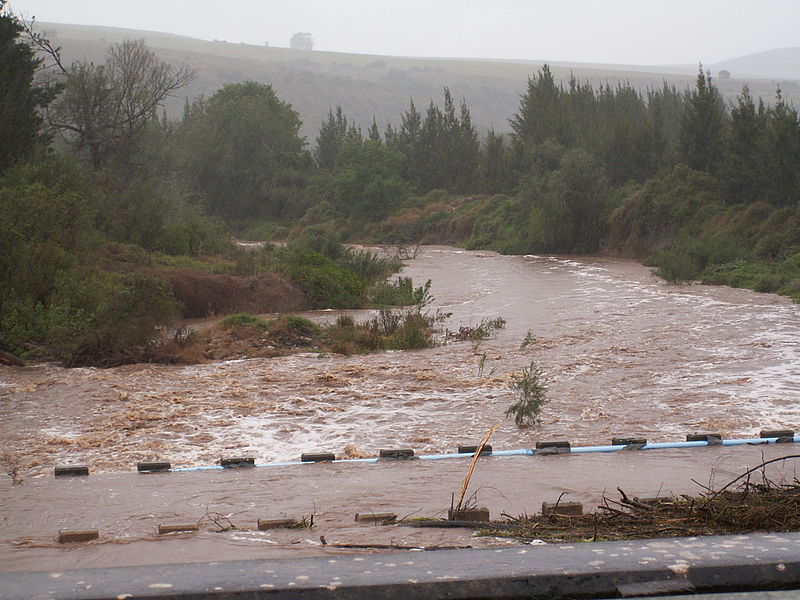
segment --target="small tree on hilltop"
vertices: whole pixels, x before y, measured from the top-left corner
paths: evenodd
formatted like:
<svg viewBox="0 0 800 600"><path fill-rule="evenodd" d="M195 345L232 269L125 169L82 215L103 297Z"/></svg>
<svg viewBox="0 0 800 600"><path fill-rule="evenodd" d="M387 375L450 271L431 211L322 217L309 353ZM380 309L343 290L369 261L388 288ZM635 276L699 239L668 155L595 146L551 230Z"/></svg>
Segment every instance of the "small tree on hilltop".
<svg viewBox="0 0 800 600"><path fill-rule="evenodd" d="M311 32L297 32L290 38L290 48L296 50L304 50L309 51L313 50L314 42Z"/></svg>

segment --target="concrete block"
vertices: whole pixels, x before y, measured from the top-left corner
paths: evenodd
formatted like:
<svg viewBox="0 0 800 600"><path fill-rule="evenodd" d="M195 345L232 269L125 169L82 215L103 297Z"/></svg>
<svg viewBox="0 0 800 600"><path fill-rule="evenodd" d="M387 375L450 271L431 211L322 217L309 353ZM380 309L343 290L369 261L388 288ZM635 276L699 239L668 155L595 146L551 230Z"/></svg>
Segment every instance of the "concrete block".
<svg viewBox="0 0 800 600"><path fill-rule="evenodd" d="M199 527L197 523L177 523L173 524L158 524L158 534L164 534L180 532L195 532L199 531Z"/></svg>
<svg viewBox="0 0 800 600"><path fill-rule="evenodd" d="M477 507L479 508L457 510L449 509L448 512L448 520L453 521L490 522L490 512L488 508L484 507Z"/></svg>
<svg viewBox="0 0 800 600"><path fill-rule="evenodd" d="M54 474L56 477L67 476L89 476L89 470L88 466L82 465L69 465L67 466L58 466L54 468Z"/></svg>
<svg viewBox="0 0 800 600"><path fill-rule="evenodd" d="M303 453L301 456L301 462L328 462L336 460L335 454L331 453Z"/></svg>
<svg viewBox="0 0 800 600"><path fill-rule="evenodd" d="M90 530L60 530L58 534L58 543L77 543L91 541L99 538L99 532L95 528Z"/></svg>
<svg viewBox="0 0 800 600"><path fill-rule="evenodd" d="M251 457L230 457L226 458L220 458L220 465L225 468L246 468L255 466L255 459Z"/></svg>
<svg viewBox="0 0 800 600"><path fill-rule="evenodd" d="M536 449L557 448L565 448L570 449L571 445L569 441L563 440L559 440L555 441L537 441L535 445Z"/></svg>
<svg viewBox="0 0 800 600"><path fill-rule="evenodd" d="M138 462L137 465L137 471L143 473L160 472L169 471L171 468L171 464L168 462Z"/></svg>
<svg viewBox="0 0 800 600"><path fill-rule="evenodd" d="M687 442L693 442L704 441L708 443L708 445L721 445L723 438L721 434L717 433L697 433L693 434L687 434L686 439Z"/></svg>
<svg viewBox="0 0 800 600"><path fill-rule="evenodd" d="M468 453L473 454L478 450L478 445L458 445L458 453ZM481 455L490 454L492 453L492 445L486 444L481 451Z"/></svg>
<svg viewBox="0 0 800 600"><path fill-rule="evenodd" d="M267 530L283 528L297 528L300 524L298 521L292 518L274 518L272 519L258 519L257 525L259 530L263 531Z"/></svg>
<svg viewBox="0 0 800 600"><path fill-rule="evenodd" d="M635 445L639 446L648 444L646 438L624 437L616 437L612 439L611 445L621 445L626 446L631 445Z"/></svg>
<svg viewBox="0 0 800 600"><path fill-rule="evenodd" d="M379 457L382 459L409 460L415 458L413 449L381 449L379 452Z"/></svg>
<svg viewBox="0 0 800 600"><path fill-rule="evenodd" d="M781 430L764 430L760 431L760 438L780 438L789 437L793 438L795 434L794 430L783 429Z"/></svg>
<svg viewBox="0 0 800 600"><path fill-rule="evenodd" d="M550 503L544 502L542 505L542 515L577 516L583 516L583 504L579 502L564 502Z"/></svg>
<svg viewBox="0 0 800 600"><path fill-rule="evenodd" d="M391 524L395 522L398 516L394 513L384 512L386 513L355 513L355 521L359 523L384 524Z"/></svg>

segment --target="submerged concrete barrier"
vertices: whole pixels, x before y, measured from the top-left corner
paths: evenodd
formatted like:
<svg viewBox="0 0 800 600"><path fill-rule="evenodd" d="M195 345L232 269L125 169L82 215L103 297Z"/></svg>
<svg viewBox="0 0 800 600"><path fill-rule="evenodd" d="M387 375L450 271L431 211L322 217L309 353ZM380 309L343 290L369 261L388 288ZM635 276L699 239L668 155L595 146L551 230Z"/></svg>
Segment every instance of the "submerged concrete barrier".
<svg viewBox="0 0 800 600"><path fill-rule="evenodd" d="M320 462L331 462L336 460L335 454L331 453L305 453L301 455L301 463Z"/></svg>
<svg viewBox="0 0 800 600"><path fill-rule="evenodd" d="M478 449L479 445L459 445L457 449L457 453L462 454L468 453L469 454L474 454ZM480 456L492 454L492 445L487 444L481 449Z"/></svg>
<svg viewBox="0 0 800 600"><path fill-rule="evenodd" d="M172 524L158 524L158 533L163 534L183 532L195 532L199 531L199 525L196 523L176 523Z"/></svg>
<svg viewBox="0 0 800 600"><path fill-rule="evenodd" d="M686 442L697 442L699 441L706 442L710 445L720 445L723 440L723 436L718 433L696 433L692 434L686 434Z"/></svg>
<svg viewBox="0 0 800 600"><path fill-rule="evenodd" d="M381 449L379 452L379 459L398 460L408 460L416 458L413 449Z"/></svg>
<svg viewBox="0 0 800 600"><path fill-rule="evenodd" d="M271 519L258 519L257 524L257 528L262 531L284 528L297 528L302 524L294 518L273 518Z"/></svg>
<svg viewBox="0 0 800 600"><path fill-rule="evenodd" d="M65 466L56 466L54 469L54 477L77 476L89 476L89 467L85 465L67 465Z"/></svg>
<svg viewBox="0 0 800 600"><path fill-rule="evenodd" d="M395 522L397 518L397 514L388 512L376 513L355 513L355 521L359 523L382 524L391 524Z"/></svg>
<svg viewBox="0 0 800 600"><path fill-rule="evenodd" d="M612 445L617 446L619 445L624 446L643 446L647 444L647 438L625 437L613 437L611 443Z"/></svg>
<svg viewBox="0 0 800 600"><path fill-rule="evenodd" d="M583 503L579 502L562 502L550 503L544 502L542 505L542 515L547 516L551 515L564 516L582 516L584 511Z"/></svg>
<svg viewBox="0 0 800 600"><path fill-rule="evenodd" d="M224 468L246 468L255 466L255 459L252 457L230 457L228 458L221 458L219 462L220 466Z"/></svg>
<svg viewBox="0 0 800 600"><path fill-rule="evenodd" d="M167 462L138 462L137 465L137 471L142 473L165 472L171 470L171 463Z"/></svg>
<svg viewBox="0 0 800 600"><path fill-rule="evenodd" d="M62 530L58 532L58 543L80 543L94 540L99 538L99 532L95 529L89 529L85 530Z"/></svg>
<svg viewBox="0 0 800 600"><path fill-rule="evenodd" d="M466 508L458 510L452 509L448 509L448 521L453 521L473 523L486 522L487 524L490 520L490 510L486 507L477 507L475 508Z"/></svg>

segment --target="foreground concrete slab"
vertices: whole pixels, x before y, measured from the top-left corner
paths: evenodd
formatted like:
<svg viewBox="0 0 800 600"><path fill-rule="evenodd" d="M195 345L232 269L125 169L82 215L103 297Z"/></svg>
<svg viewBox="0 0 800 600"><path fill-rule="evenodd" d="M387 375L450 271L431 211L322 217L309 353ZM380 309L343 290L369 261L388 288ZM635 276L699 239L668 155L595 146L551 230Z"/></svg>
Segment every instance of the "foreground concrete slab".
<svg viewBox="0 0 800 600"><path fill-rule="evenodd" d="M297 560L238 561L48 572L0 573L0 600L47 598L94 600L124 598L208 598L350 599L523 598L610 598L754 590L800 590L800 533L678 538L654 540L520 547L486 550L451 550L360 555L331 555Z"/></svg>

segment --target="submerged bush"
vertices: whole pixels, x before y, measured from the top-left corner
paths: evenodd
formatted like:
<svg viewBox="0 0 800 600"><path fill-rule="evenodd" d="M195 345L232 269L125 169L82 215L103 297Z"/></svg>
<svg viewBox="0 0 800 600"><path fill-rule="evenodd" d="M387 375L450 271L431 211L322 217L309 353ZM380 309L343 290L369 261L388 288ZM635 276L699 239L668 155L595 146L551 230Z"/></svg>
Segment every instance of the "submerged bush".
<svg viewBox="0 0 800 600"><path fill-rule="evenodd" d="M422 286L414 287L411 277L400 277L393 281L382 281L370 287L368 291L368 298L371 305L379 307L392 306L407 306L416 305L422 307L426 306L430 303L431 297L430 293L431 279Z"/></svg>
<svg viewBox="0 0 800 600"><path fill-rule="evenodd" d="M66 338L75 342L75 349L64 356L66 366L80 366L87 365L110 366L147 360L155 347L160 342L162 329L172 323L179 313L180 305L173 298L168 284L161 280L138 274L124 275L112 283L108 294L89 319L82 336L72 334ZM72 314L79 314L80 308L74 305Z"/></svg>
<svg viewBox="0 0 800 600"><path fill-rule="evenodd" d="M506 416L514 416L516 425L520 428L538 426L541 422L541 410L548 401L546 394L547 388L542 369L532 361L529 366L522 369L521 373L512 375L510 386L517 396L517 401L506 410Z"/></svg>
<svg viewBox="0 0 800 600"><path fill-rule="evenodd" d="M440 313L431 314L415 308L401 310L381 309L373 318L358 324L348 315L341 316L335 324L328 326L325 332L331 351L344 354L364 353L379 350L408 350L432 347L436 345L434 334L446 316Z"/></svg>

